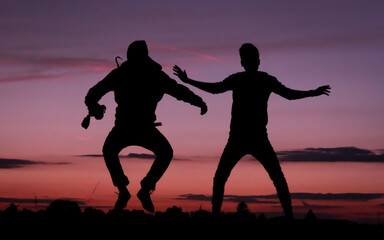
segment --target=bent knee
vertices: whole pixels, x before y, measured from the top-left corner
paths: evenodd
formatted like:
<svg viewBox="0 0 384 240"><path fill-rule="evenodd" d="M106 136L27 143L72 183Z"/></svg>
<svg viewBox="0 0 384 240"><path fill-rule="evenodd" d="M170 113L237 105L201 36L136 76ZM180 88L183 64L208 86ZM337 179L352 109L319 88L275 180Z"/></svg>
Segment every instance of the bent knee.
<svg viewBox="0 0 384 240"><path fill-rule="evenodd" d="M174 155L173 149L170 147L166 148L165 148L160 151L156 153L155 152L156 157L160 158L167 159L171 160L173 157L173 153Z"/></svg>
<svg viewBox="0 0 384 240"><path fill-rule="evenodd" d="M171 159L173 158L174 152L172 148L170 147L165 153L165 157Z"/></svg>
<svg viewBox="0 0 384 240"><path fill-rule="evenodd" d="M102 152L104 156L117 155L119 152L110 145L108 144L104 144L102 150Z"/></svg>

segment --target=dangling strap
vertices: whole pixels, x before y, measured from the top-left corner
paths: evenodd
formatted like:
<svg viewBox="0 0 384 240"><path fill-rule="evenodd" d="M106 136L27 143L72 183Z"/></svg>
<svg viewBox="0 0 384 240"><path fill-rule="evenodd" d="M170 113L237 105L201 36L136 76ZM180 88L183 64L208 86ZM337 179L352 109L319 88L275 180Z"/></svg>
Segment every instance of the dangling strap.
<svg viewBox="0 0 384 240"><path fill-rule="evenodd" d="M116 56L115 58L115 62L116 62L118 69L120 66L117 59L119 59L123 60L120 56Z"/></svg>

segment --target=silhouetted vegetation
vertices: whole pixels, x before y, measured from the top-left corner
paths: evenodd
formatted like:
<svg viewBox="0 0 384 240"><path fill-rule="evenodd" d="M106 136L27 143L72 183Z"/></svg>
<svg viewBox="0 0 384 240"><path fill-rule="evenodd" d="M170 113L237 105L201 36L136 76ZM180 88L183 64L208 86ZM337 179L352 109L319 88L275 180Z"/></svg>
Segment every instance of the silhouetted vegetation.
<svg viewBox="0 0 384 240"><path fill-rule="evenodd" d="M76 202L64 200L55 200L45 210L33 211L26 209L20 210L15 204L11 204L4 210L0 212L0 224L3 233L10 232L19 236L36 236L56 234L76 234L76 236L99 237L100 235L131 234L135 233L147 236L167 236L171 238L183 238L187 236L193 237L218 236L246 236L250 234L263 233L279 236L285 233L295 236L304 236L304 232L323 235L327 233L349 235L353 235L357 233L372 234L378 234L384 230L384 225L374 225L360 224L343 220L319 220L310 209L304 219L289 220L283 217L267 218L263 213L258 216L250 211L246 203L242 202L238 204L236 212L213 215L208 211L202 209L192 212L184 212L181 207L173 206L163 212L147 213L142 210L111 210L107 212L90 207L81 209Z"/></svg>

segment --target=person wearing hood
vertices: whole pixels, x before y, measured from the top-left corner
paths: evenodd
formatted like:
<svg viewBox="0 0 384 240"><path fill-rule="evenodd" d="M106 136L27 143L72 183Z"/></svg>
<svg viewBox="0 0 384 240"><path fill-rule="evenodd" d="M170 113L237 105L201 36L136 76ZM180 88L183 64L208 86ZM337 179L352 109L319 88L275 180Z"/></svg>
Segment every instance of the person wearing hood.
<svg viewBox="0 0 384 240"><path fill-rule="evenodd" d="M115 125L107 137L103 147L103 155L114 185L118 188L119 192L118 198L115 205L115 209L122 209L126 207L127 203L131 196L127 188L129 181L122 168L118 155L122 149L134 145L143 147L153 152L156 157L149 171L140 183L141 187L137 195L142 204L143 208L150 212L154 212L154 206L150 197L150 193L155 189L156 184L160 179L168 167L173 156L173 150L169 142L164 136L156 127L160 123L155 123L156 119L155 111L159 102L165 94L188 103L201 109L201 116L207 112L207 107L202 98L196 95L186 87L178 83L162 71L162 67L148 56L148 50L145 40L134 41L129 45L127 53L127 61L123 62L120 66L110 72L106 77L91 88L85 98L85 103L88 108L90 116L96 116L101 114L105 109L97 102L107 93L113 91L115 100L117 104L115 119Z"/></svg>

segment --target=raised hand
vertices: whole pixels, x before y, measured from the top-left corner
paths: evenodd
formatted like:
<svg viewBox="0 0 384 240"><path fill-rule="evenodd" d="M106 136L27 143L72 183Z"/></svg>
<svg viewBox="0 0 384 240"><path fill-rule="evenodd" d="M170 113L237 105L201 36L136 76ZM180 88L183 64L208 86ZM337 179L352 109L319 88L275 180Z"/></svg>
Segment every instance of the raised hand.
<svg viewBox="0 0 384 240"><path fill-rule="evenodd" d="M314 91L314 96L319 96L324 94L325 95L329 96L331 87L328 85L324 85L326 86L322 86L320 87L315 90Z"/></svg>
<svg viewBox="0 0 384 240"><path fill-rule="evenodd" d="M173 68L174 73L173 74L177 76L180 80L186 83L188 80L189 79L185 70L183 71L179 66L175 65Z"/></svg>

